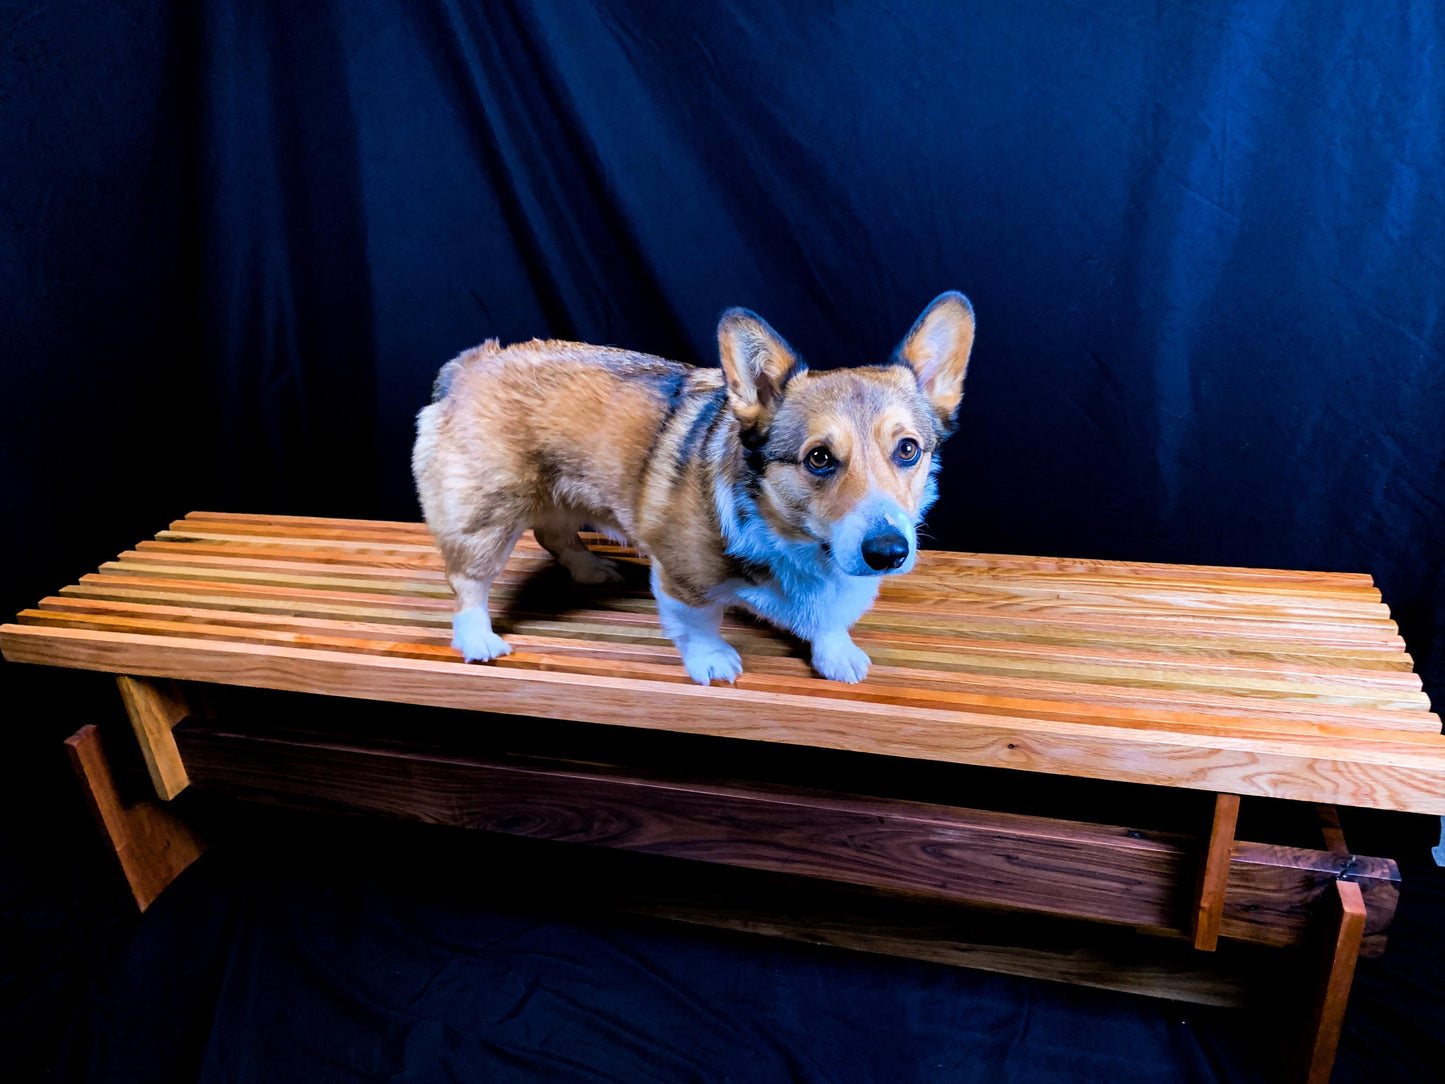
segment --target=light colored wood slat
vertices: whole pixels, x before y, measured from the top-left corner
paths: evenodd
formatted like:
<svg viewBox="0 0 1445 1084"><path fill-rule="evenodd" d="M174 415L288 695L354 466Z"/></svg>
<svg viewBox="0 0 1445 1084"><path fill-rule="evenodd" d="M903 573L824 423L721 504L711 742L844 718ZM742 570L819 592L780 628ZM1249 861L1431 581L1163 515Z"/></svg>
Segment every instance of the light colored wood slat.
<svg viewBox="0 0 1445 1084"><path fill-rule="evenodd" d="M1344 584L1374 586L1370 576L1362 573L1172 564L1100 559L1047 557L942 551L928 551L931 560L977 565L993 568L1031 568L1070 572L1083 572L1101 569L1125 574L1158 572L1171 576L1198 573L1211 576L1223 574L1251 579L1271 578L1295 582L1336 582ZM188 515L177 530L202 522L245 524L262 527L285 537L290 527L364 533L376 529L383 533L411 533L421 537L430 537L423 523L414 522L353 520L226 513L193 512ZM599 543L605 541L599 536L589 534L588 539Z"/></svg>
<svg viewBox="0 0 1445 1084"><path fill-rule="evenodd" d="M1162 645L1204 645L1226 643L1237 653L1249 650L1329 649L1390 651L1407 660L1400 637L1359 631L1352 637L1279 628L1234 627L1227 630L1228 640L1222 639L1216 622L1203 625L1183 619L1131 628L1125 621L1108 624L1058 617L1043 621L987 615L935 615L921 618L907 613L879 612L876 608L861 621L859 629L930 633L945 632L955 638L1010 638L1038 642L1069 642L1070 635L1090 641ZM311 592L300 589L280 593L263 588L187 583L183 595L204 606L232 605L241 610L252 608L251 599L268 596L303 606L318 597L348 602L347 616L390 622L404 601L361 593ZM141 599L152 593L158 599L175 600L177 589L126 578L90 574L79 584L61 589L63 594ZM655 622L655 606L648 596L610 596L607 602L615 620L625 622L641 616ZM450 613L450 604L434 598L416 602L429 613L441 610ZM512 594L505 584L493 596L499 606L506 606ZM421 620L421 616L408 616L405 620Z"/></svg>
<svg viewBox="0 0 1445 1084"><path fill-rule="evenodd" d="M1284 674L1260 677L1233 674L1228 676L1197 667L1183 668L1092 665L1048 658L1035 660L999 659L984 660L961 651L925 651L883 645L874 647L874 658L896 664L986 673L1065 677L1069 680L1153 686L1226 689L1240 695L1292 695L1302 693L1343 701L1428 710L1429 703L1413 674L1375 673L1351 680L1356 688L1310 674ZM597 627L578 621L574 615L567 617L564 634L616 638L619 634L610 621ZM158 590L174 584L200 583L182 578L174 581L155 579ZM317 589L282 585L256 585L284 587L288 594ZM426 596L418 592L405 596L409 605L421 602ZM225 580L230 591L252 586ZM760 636L758 629L739 630L742 636ZM449 599L434 597L442 609L449 608ZM336 586L356 586L348 581ZM144 577L135 577L141 583L147 582Z"/></svg>
<svg viewBox="0 0 1445 1084"><path fill-rule="evenodd" d="M1210 665L1211 659L1232 665L1256 663L1265 666L1273 663L1311 668L1395 672L1414 672L1408 656L1401 650L1382 643L1353 648L1277 645L1256 641L1232 641L1224 637L1167 640L1140 636L1105 638L1090 630L1051 635L1049 623L1036 627L1036 635L1007 635L1008 629L994 639L984 630L960 630L949 635L917 631L904 626L862 623L853 630L855 639L940 648L958 648L965 650L1017 647L1031 649L1023 654L1046 651L1095 653L1101 658L1157 656L1179 665Z"/></svg>
<svg viewBox="0 0 1445 1084"><path fill-rule="evenodd" d="M363 552L407 554L429 554L435 551L435 546L429 538L414 541L399 535L394 539L367 539L320 535L306 538L286 538L287 548L347 549ZM233 533L223 529L217 530L197 529L171 529L160 532L155 536L156 540L177 542L196 541L217 545L255 546L261 536Z"/></svg>
<svg viewBox="0 0 1445 1084"><path fill-rule="evenodd" d="M1044 660L1051 664L1074 662L1135 667L1178 666L1179 660L1157 650L1087 649L991 642L962 644L942 637L911 638L864 630L857 635L860 640L889 647L909 646L924 649L944 649L960 664L987 657ZM353 572L344 577L322 576L299 578L286 571L291 567L280 563L281 575L273 580L274 562L247 562L241 570L217 564L214 559L202 559L195 571L176 572L177 566L123 560L104 564L103 569L120 573L153 570L155 575L170 578L202 578L216 573L268 584L349 587L366 586L373 579L382 580L386 593L424 594L432 598L451 595L440 573L431 574L426 591L410 591L411 583L392 581L384 570L365 570L369 578ZM1225 663L1196 658L1189 663L1190 671L1201 674L1280 675L1288 679L1330 671L1330 680L1346 680L1350 667L1254 660L1231 660ZM1410 669L1397 666L1375 677L1360 668L1360 683L1371 687L1421 689L1420 680Z"/></svg>
<svg viewBox="0 0 1445 1084"><path fill-rule="evenodd" d="M1057 588L1013 587L974 583L949 592L950 603L965 599L978 603L995 600L1000 604L1024 605L1030 600L1051 610L1066 602L1073 608L1111 608L1166 607L1172 610L1183 607L1209 612L1254 612L1265 617L1288 616L1306 620L1315 613L1352 621L1357 617L1373 623L1384 623L1393 628L1385 611L1366 600L1355 601L1289 596L1251 595L1237 591L1160 593L1144 590L1107 592ZM932 602L937 593L928 591L926 582L910 588L909 575L885 583L885 595L890 591L901 600L924 598ZM157 535L158 542L184 538L245 544L254 536L195 531L186 536L177 535L178 526L173 524L171 531ZM337 538L318 528L308 528L303 535L286 536L288 545L318 547ZM382 536L375 543L391 553L435 552L430 545L400 551L394 539ZM527 538L519 547L524 558L536 543ZM346 544L362 551L372 543L351 540Z"/></svg>
<svg viewBox="0 0 1445 1084"><path fill-rule="evenodd" d="M149 584L141 591L129 590L123 581L119 586L103 582L107 577L86 577L84 584L64 589L62 594L142 601L149 600L245 610L258 608L275 612L296 612L300 606L321 605L330 614L344 618L444 625L449 623L451 607L447 600L397 599L383 596L381 605L373 597L348 593L293 590L281 593L245 585L224 585L224 594L210 596L189 591L171 591ZM605 612L573 613L565 620L544 621L514 619L515 627L552 631L571 636L596 635L613 639L628 638L635 634L613 628L628 621L628 616ZM648 637L660 638L654 616L645 615L629 619L639 622ZM728 635L772 635L752 627L740 625ZM1415 696L1410 706L1423 711L1425 701ZM580 619L589 616L597 618L596 626ZM365 605L353 605L359 598Z"/></svg>
<svg viewBox="0 0 1445 1084"><path fill-rule="evenodd" d="M160 677L200 679L240 685L722 736L959 763L984 764L1049 773L1445 815L1445 743L1430 750L1382 742L1235 739L982 715L974 712L926 710L733 689L379 657L281 647L17 625L0 627L0 646L9 660Z"/></svg>
<svg viewBox="0 0 1445 1084"><path fill-rule="evenodd" d="M177 560L179 556L233 558L245 566L253 559L268 562L264 567L284 567L345 565L364 559L368 568L441 568L440 556L425 562L418 558L370 555L365 557L339 551L292 551L276 548L239 547L229 551L224 547L195 546L191 544L143 541L137 550L121 554L121 559L154 559L158 563ZM1347 643L1342 646L1318 641L1310 645L1313 658L1359 659L1362 665L1372 668L1410 670L1411 666L1402 649L1404 643ZM1108 643L1129 644L1130 638L1111 629L1077 629L1070 635L1070 626L1058 627L1051 623L1035 623L1024 633L1016 634L1043 643ZM1217 637L1184 637L1155 633L1148 637L1133 637L1134 644L1175 649L1171 644L1186 644L1201 655L1234 655L1243 653L1239 648L1221 644ZM1269 652L1284 660L1288 656L1302 662L1306 659L1297 652ZM191 560L195 564L210 563Z"/></svg>
<svg viewBox="0 0 1445 1084"><path fill-rule="evenodd" d="M1083 707L1098 703L1117 713L1144 721L1171 717L1172 712L1238 715L1267 719L1275 717L1317 723L1439 733L1439 721L1427 713L1387 711L1289 700L1251 699L1244 705L1235 697L1070 684L1012 679L1007 684L975 675L891 667L873 667L868 685L890 684L910 689L947 691L960 698L957 703L983 706L1006 700L1026 711L1056 710L1058 702ZM366 640L446 643L450 634L448 621L440 616L427 625L412 626L283 613L225 610L61 596L42 599L41 612L160 618L185 623L292 629ZM529 641L550 652L579 653L606 659L623 658L666 665L676 663L675 649L659 637L650 643L613 643L562 637L531 636ZM748 669L807 677L810 669L801 658L754 655L748 656Z"/></svg>
<svg viewBox="0 0 1445 1084"><path fill-rule="evenodd" d="M424 529L417 530L415 525L399 528L376 527L370 528L351 528L336 525L318 526L287 526L283 531L269 525L232 522L215 524L232 535L256 537L281 537L298 540L353 537L358 540L383 540L411 541L429 540L430 536ZM185 519L171 522L170 531L187 531L200 524L205 529L210 529L210 525L199 521Z"/></svg>
<svg viewBox="0 0 1445 1084"><path fill-rule="evenodd" d="M246 609L249 599L272 597L290 609L302 600L333 602L339 615L377 620L384 612L407 622L450 619L450 600L394 597L291 588L284 591L244 584L207 585L198 581L176 581L196 590L179 591L164 583L154 584L117 577L87 576L79 587L62 589L66 595L81 592L104 597L145 599L202 604L206 597L204 590L218 588L225 592L226 604ZM1359 702L1419 711L1429 710L1424 693L1398 692L1385 699L1378 696L1355 697L1351 690L1320 689L1312 690L1283 683L1267 684L1240 682L1224 690L1238 695L1327 696L1340 703ZM599 624L588 624L572 613L564 620L512 620L511 625L522 630L614 640L631 638L635 633L618 630L616 614L601 614ZM1159 681L1136 677L1128 684L1193 687L1208 685L1181 669L1182 679ZM1071 675L1073 680L1108 681L1108 674L1078 672ZM934 659L932 664L944 669L960 669L945 652L942 659ZM644 636L663 638L652 620L646 621ZM144 589L138 592L124 590L138 585ZM992 668L990 672L1007 673L1008 669ZM888 656L898 662L897 651ZM360 601L364 606L348 605Z"/></svg>
<svg viewBox="0 0 1445 1084"><path fill-rule="evenodd" d="M985 581L991 586L1064 587L1076 591L1166 590L1186 594L1214 594L1239 592L1263 599L1311 599L1368 605L1380 603L1379 590L1366 586L1320 586L1302 583L1245 583L1168 577L1161 573L1144 576L1104 576L1081 573L1020 570L1011 572L980 566L939 566L926 551L904 582L942 587L956 585L960 580ZM327 564L361 564L393 568L413 568L440 571L444 566L439 552L412 547L400 554L380 554L360 549L319 549L314 546L289 546L283 538L264 538L253 546L240 542L208 545L204 542L157 539L138 542L138 551ZM522 541L514 554L514 562L552 564L552 557L531 540ZM629 547L595 545L593 550L614 560L637 561L636 553Z"/></svg>
<svg viewBox="0 0 1445 1084"><path fill-rule="evenodd" d="M1209 657L1229 657L1231 669L1247 671L1269 671L1273 664L1301 667L1314 671L1323 668L1393 671L1409 676L1398 679L1404 687L1421 687L1402 651L1353 651L1348 658L1317 649L1309 655L1273 653L1279 657L1240 659L1216 640L1211 648L1198 652L1199 668L1210 669ZM1048 655L1060 658L1079 657L1083 651L1096 661L1145 656L1162 660L1169 652L1168 646L1144 640L1126 648L1071 645L1056 636L1047 644L1014 645L1013 640L962 644L964 652L1016 654L1020 657ZM864 626L856 636L861 640L958 650L958 637L926 636L877 630ZM279 562L257 560L243 562L236 566L254 572L285 571L303 566ZM208 557L189 559L167 555L165 561L182 561L201 569L232 567L233 563ZM121 554L123 560L107 564L105 568L123 572L146 565L146 555ZM388 576L387 570L369 568L347 570L347 581ZM433 580L444 583L440 573L433 573ZM158 558L152 566L160 569L165 567ZM315 566L323 571L330 566Z"/></svg>
<svg viewBox="0 0 1445 1084"><path fill-rule="evenodd" d="M1270 738L1281 735L1436 744L1438 735L1395 730L1388 732L1344 725L1294 724L1275 721L1266 729L1257 718L1190 715L1182 712L1158 713L1120 712L1098 707L1063 710L1057 705L1012 701L980 706L977 699L948 692L873 684L853 686L821 682L798 660L778 660L792 665L758 667L759 659L745 655L748 671L737 685L741 688L921 707L965 707L990 714L1020 714L1036 718L1073 719L1100 725L1134 727L1144 723L1156 729ZM20 614L20 623L237 642L269 643L408 658L458 660L445 637L414 629L406 639L371 639L354 629L251 628L143 617L26 610ZM520 635L513 639L515 654L498 661L502 666L631 677L674 682L690 681L676 656L645 659L632 652L565 652L565 643Z"/></svg>
<svg viewBox="0 0 1445 1084"><path fill-rule="evenodd" d="M428 533L424 523L417 521L387 521L383 520L246 513L194 511L184 517L186 521L200 520L227 523L246 523L277 526L283 528L288 525L345 529L377 529L413 532L423 534Z"/></svg>
<svg viewBox="0 0 1445 1084"><path fill-rule="evenodd" d="M994 581L987 584L974 582L948 590L948 598L983 603L995 599L1010 601L1034 598L1068 600L1101 608L1126 607L1136 612L1142 604L1157 604L1212 613L1260 613L1272 616L1296 615L1308 619L1328 617L1351 621L1357 617L1388 621L1386 611L1376 603L1290 597L1290 605L1281 603L1282 596L1172 589L1168 592L1145 592L1087 587L1081 590ZM150 550L128 550L103 568L119 570L150 566L172 570L189 566L251 574L267 571L290 576L344 577L397 585L420 582L446 584L439 559L398 567L394 562L372 563L359 558L355 563L304 561L294 554L287 560L278 560L252 548L226 557L183 552L185 547L173 546L160 555ZM887 598L893 601L938 598L940 585L912 574L902 580L886 582ZM503 579L551 566L551 556L515 555Z"/></svg>
<svg viewBox="0 0 1445 1084"><path fill-rule="evenodd" d="M961 652L908 650L887 645L873 646L874 661L927 668L1024 677L1049 677L1081 682L1122 684L1141 687L1205 689L1245 696L1312 696L1336 702L1427 711L1430 705L1426 695L1405 683L1383 680L1414 676L1375 672L1345 685L1324 671L1324 677L1311 674L1262 677L1215 673L1199 669L1089 665L1056 660L982 659ZM499 627L574 636L590 636L601 640L632 639L640 634L636 629L620 630L609 617L604 624L591 625L570 614L565 620L541 621L523 619L499 622ZM754 649L774 653L789 651L786 645L760 630L750 629L733 634L768 642ZM640 633L650 639L667 640L658 628L650 626ZM437 608L449 614L449 604ZM186 597L171 594L173 600Z"/></svg>
<svg viewBox="0 0 1445 1084"><path fill-rule="evenodd" d="M1241 642L1359 647L1368 644L1404 651L1404 643L1397 633L1383 628L1362 628L1345 631L1278 621L1265 625L1185 615L1171 617L1143 616L1134 621L1118 615L1103 617L1051 614L1042 618L1036 615L975 612L926 614L911 608L890 606L886 602L875 605L860 621L860 625L882 627L912 627L921 631L969 629L1010 630L1020 634L1037 634L1040 629L1077 630L1083 633L1145 638L1146 642L1204 643L1221 638ZM1003 634L999 631L990 631L992 637Z"/></svg>
<svg viewBox="0 0 1445 1084"><path fill-rule="evenodd" d="M1267 630L1291 628L1333 630L1342 634L1365 628L1378 635L1391 636L1397 631L1392 620L1365 614L1350 617L1270 608L1242 608L1232 611L1203 611L1177 608L1166 602L1083 601L1064 598L1002 595L994 598L970 599L963 595L923 596L899 604L885 593L873 609L880 614L912 613L933 616L979 613L1010 613L1041 619L1063 616L1107 616L1121 624L1187 620L1196 624L1212 622L1215 628L1256 626ZM102 563L101 572L153 579L189 579L244 582L302 588L355 589L384 594L450 597L450 588L439 579L398 578L394 579L311 574L232 567L189 567L182 565L119 561ZM498 578L493 593L500 597L523 578L509 571Z"/></svg>
<svg viewBox="0 0 1445 1084"><path fill-rule="evenodd" d="M1334 644L1361 641L1395 642L1398 638L1391 629L1334 627L1307 623L1236 621L1224 618L1189 615L1118 615L1112 616L1111 625L1117 629L1131 629L1147 637L1157 629L1166 635L1175 630L1186 629L1196 633L1226 634L1231 638L1310 643L1321 637ZM975 612L952 613L891 605L885 600L879 601L861 623L864 627L903 620L917 621L922 627L952 629L962 622L978 627L997 624L1000 620L1011 627L1032 627L1042 623L1057 626L1081 624L1076 614L1006 614ZM82 578L82 583L126 583L141 589L153 583L156 590L175 590L155 577L132 573L124 574L92 574ZM638 592L635 597L615 596L608 600L619 611L656 612L650 597ZM194 589L213 592L230 589L252 591L266 589L214 580L189 580ZM385 592L349 592L351 600L363 604L374 599L379 607L393 605ZM505 605L517 586L503 577L492 594L499 605ZM287 588L289 593L314 595L324 593L338 598L342 592L296 586ZM417 598L418 603L437 604L441 598ZM1094 628L1097 618L1088 618L1083 623Z"/></svg>
<svg viewBox="0 0 1445 1084"><path fill-rule="evenodd" d="M1022 581L971 579L949 583L911 574L884 579L882 592L899 601L937 597L944 590L949 598L963 599L979 604L992 600L1057 600L1105 609L1159 606L1210 613L1256 613L1268 616L1294 616L1305 619L1314 617L1353 620L1362 617L1389 621L1387 610L1375 600L1346 600L1289 594L1262 594L1235 589L1223 590L1144 586L1110 588L1088 585L1037 585Z"/></svg>

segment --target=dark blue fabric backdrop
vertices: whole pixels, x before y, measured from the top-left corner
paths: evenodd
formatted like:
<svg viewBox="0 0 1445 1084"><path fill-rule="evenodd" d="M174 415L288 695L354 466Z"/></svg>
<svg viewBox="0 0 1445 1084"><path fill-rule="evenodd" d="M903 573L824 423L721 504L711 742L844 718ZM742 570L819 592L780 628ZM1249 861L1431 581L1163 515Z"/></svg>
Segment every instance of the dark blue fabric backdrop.
<svg viewBox="0 0 1445 1084"><path fill-rule="evenodd" d="M947 446L932 534L938 546L1030 553L1369 571L1377 578L1439 703L1445 680L1445 274L1445 14L1430 0L1390 5L1229 2L844 3L412 2L155 5L130 1L7 5L0 15L0 359L4 367L0 608L11 613L190 507L407 517L417 514L407 464L413 417L442 361L484 338L573 337L712 363L714 319L729 304L760 310L817 367L880 360L930 297L956 287L974 299L980 328L959 432ZM15 796L49 802L54 741L74 719L31 723L12 758ZM6 687L48 695L57 686L6 670Z"/></svg>

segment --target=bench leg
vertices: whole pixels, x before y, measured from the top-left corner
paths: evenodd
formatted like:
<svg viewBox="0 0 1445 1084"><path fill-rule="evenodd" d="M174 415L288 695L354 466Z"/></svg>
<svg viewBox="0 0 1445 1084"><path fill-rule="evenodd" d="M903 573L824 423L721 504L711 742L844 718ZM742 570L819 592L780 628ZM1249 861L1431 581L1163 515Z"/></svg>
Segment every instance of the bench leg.
<svg viewBox="0 0 1445 1084"><path fill-rule="evenodd" d="M174 799L189 783L172 733L172 728L190 713L183 694L174 683L120 675L116 681L157 795L164 800Z"/></svg>
<svg viewBox="0 0 1445 1084"><path fill-rule="evenodd" d="M127 804L121 796L97 726L89 724L65 741L69 758L103 838L114 853L139 909L143 912L165 888L204 851L204 844L195 831L169 808L148 797Z"/></svg>
<svg viewBox="0 0 1445 1084"><path fill-rule="evenodd" d="M1333 928L1326 931L1326 941L1300 1051L1299 1078L1309 1084L1326 1084L1330 1079L1365 925L1366 911L1360 887L1353 882L1338 880L1326 902L1333 920Z"/></svg>
<svg viewBox="0 0 1445 1084"><path fill-rule="evenodd" d="M1229 869L1233 850L1241 796L1221 793L1216 795L1212 825L1202 858L1196 886L1192 933L1195 948L1206 951L1216 950L1220 931Z"/></svg>

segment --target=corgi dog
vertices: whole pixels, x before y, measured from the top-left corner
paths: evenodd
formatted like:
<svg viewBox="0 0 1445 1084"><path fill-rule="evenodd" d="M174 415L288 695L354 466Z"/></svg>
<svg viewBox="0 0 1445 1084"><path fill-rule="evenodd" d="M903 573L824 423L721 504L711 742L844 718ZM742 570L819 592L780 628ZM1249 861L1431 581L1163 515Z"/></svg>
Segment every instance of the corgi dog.
<svg viewBox="0 0 1445 1084"><path fill-rule="evenodd" d="M809 643L813 668L825 678L854 684L866 676L870 659L848 633L875 600L882 576L910 571L916 556L918 523L936 496L937 447L954 427L976 328L972 307L962 294L950 291L932 301L885 364L812 372L766 321L744 309L728 310L717 327L721 369L695 367L622 349L540 340L503 348L493 339L447 363L437 376L432 403L420 412L412 467L426 521L441 551L456 599L453 645L467 661L488 661L511 651L491 627L489 589L526 528L579 583L598 584L621 579L615 566L586 548L577 533L585 525L635 545L651 560L651 585L662 626L677 647L687 672L697 683L732 682L743 672L739 655L719 633L725 607L738 605Z"/></svg>

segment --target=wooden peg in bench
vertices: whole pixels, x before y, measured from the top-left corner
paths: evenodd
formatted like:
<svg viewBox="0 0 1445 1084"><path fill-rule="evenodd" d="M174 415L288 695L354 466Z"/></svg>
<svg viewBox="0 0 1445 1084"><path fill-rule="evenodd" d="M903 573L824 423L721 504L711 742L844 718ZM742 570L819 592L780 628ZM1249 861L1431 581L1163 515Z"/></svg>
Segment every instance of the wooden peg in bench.
<svg viewBox="0 0 1445 1084"><path fill-rule="evenodd" d="M204 844L192 828L159 802L149 798L127 803L121 796L97 726L87 725L66 741L68 756L103 838L114 853L139 909L144 912L159 894L204 851Z"/></svg>
<svg viewBox="0 0 1445 1084"><path fill-rule="evenodd" d="M1195 949L1207 951L1216 950L1223 914L1224 900L1240 805L1240 795L1220 793L1216 795L1212 825L1201 861L1196 888L1192 930Z"/></svg>
<svg viewBox="0 0 1445 1084"><path fill-rule="evenodd" d="M184 790L189 781L172 733L172 728L190 713L183 694L174 682L119 675L117 681L119 689L157 795L164 800L171 800Z"/></svg>

